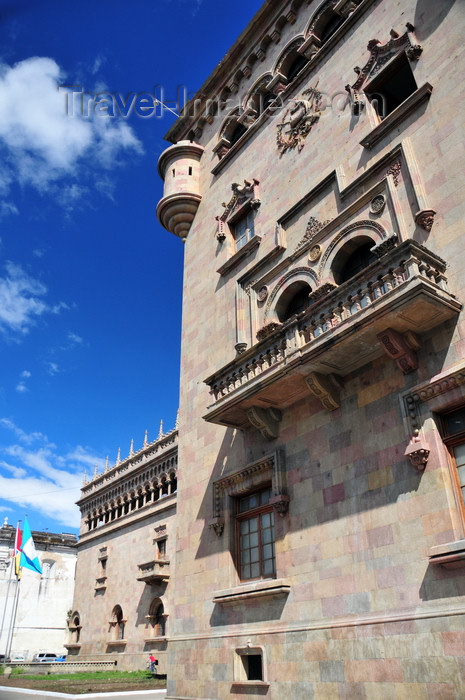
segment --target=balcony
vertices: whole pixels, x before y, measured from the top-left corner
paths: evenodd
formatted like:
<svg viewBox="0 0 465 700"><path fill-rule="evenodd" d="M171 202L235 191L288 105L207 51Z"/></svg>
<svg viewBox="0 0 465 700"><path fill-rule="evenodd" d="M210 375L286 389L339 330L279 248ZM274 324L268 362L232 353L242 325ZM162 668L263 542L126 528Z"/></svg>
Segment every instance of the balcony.
<svg viewBox="0 0 465 700"><path fill-rule="evenodd" d="M342 377L385 353L394 359L404 374L415 369L416 351L420 347L418 335L431 330L459 313L462 305L448 292L444 261L414 241L408 240L377 255L381 257L361 272L339 286L329 283L318 288L310 295L310 306L303 312L293 316L282 324L272 323L258 332L259 342L238 356L205 380L210 389L212 400L204 420L236 428L258 427L269 440L277 436L275 429L281 410L306 397L318 397L327 409L337 408Z"/></svg>
<svg viewBox="0 0 465 700"><path fill-rule="evenodd" d="M139 574L136 579L149 585L153 585L168 580L170 576L170 561L166 559L157 559L159 560L154 560L138 565Z"/></svg>

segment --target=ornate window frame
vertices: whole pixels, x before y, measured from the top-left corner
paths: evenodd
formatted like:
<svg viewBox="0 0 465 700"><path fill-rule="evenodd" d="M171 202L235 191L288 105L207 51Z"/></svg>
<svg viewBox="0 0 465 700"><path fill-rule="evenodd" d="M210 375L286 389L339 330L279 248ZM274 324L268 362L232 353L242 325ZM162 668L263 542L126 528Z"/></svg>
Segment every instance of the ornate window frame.
<svg viewBox="0 0 465 700"><path fill-rule="evenodd" d="M217 271L221 276L225 276L245 257L249 255L260 245L261 237L253 229L253 234L246 243L236 250L234 239L234 227L239 220L251 214L255 219L257 210L261 204L258 187L259 182L257 179L245 180L242 186L234 182L231 187L233 194L228 203L222 202L223 210L222 214L216 217L217 225L216 238L221 248L225 247L225 254L229 256Z"/></svg>
<svg viewBox="0 0 465 700"><path fill-rule="evenodd" d="M290 498L287 493L285 463L285 451L280 447L273 453L248 465L244 468L214 482L213 487L213 517L209 523L209 527L213 529L219 538L223 533L225 522L225 496L238 497L271 481L273 495L269 502L280 516L284 517L288 510Z"/></svg>
<svg viewBox="0 0 465 700"><path fill-rule="evenodd" d="M429 437L438 448L444 450L449 470L455 469L442 435L438 435L439 431L434 420L434 415L438 418L454 408L465 404L465 363L460 363L433 377L428 381L412 388L402 396L405 421L411 437L404 454L418 471L422 471L426 468L430 452ZM448 568L457 568L465 566L465 522L461 505L457 503L457 494L454 485L454 474L450 473L451 484L454 500L449 506L456 516L455 529L456 533L454 541L432 547L429 553L430 563L443 565Z"/></svg>

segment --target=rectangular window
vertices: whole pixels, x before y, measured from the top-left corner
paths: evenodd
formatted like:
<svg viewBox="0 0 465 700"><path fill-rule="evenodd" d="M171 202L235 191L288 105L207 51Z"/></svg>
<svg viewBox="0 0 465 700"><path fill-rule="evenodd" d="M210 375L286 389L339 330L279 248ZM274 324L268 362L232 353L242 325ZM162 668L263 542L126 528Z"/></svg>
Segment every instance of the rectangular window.
<svg viewBox="0 0 465 700"><path fill-rule="evenodd" d="M242 655L241 657L244 667L245 674L247 680L263 680L263 675L262 658L261 654L252 654L248 655Z"/></svg>
<svg viewBox="0 0 465 700"><path fill-rule="evenodd" d="M254 227L253 212L251 209L246 215L238 220L233 226L233 230L236 248L237 251L244 246L254 235Z"/></svg>
<svg viewBox="0 0 465 700"><path fill-rule="evenodd" d="M417 85L411 67L404 51L393 62L376 76L365 89L368 98L372 104L376 112L379 119L382 120L386 117L412 94L417 90Z"/></svg>
<svg viewBox="0 0 465 700"><path fill-rule="evenodd" d="M461 407L440 416L442 433L444 442L447 446L451 457L452 467L452 483L456 497L458 509L462 517L462 522L465 528L465 407Z"/></svg>
<svg viewBox="0 0 465 700"><path fill-rule="evenodd" d="M238 556L238 567L241 580L245 580L274 577L276 572L275 559L274 514L273 508L268 504L271 496L271 487L261 490L236 499L236 513Z"/></svg>
<svg viewBox="0 0 465 700"><path fill-rule="evenodd" d="M161 539L157 541L157 558L160 559L165 559L166 557L166 539Z"/></svg>

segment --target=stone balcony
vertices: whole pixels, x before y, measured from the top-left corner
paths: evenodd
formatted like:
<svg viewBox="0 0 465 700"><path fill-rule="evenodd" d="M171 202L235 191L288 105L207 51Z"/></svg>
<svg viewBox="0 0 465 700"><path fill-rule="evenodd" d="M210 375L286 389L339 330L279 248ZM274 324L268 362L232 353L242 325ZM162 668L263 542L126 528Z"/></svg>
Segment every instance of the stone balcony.
<svg viewBox="0 0 465 700"><path fill-rule="evenodd" d="M204 420L236 428L258 427L269 440L276 437L281 410L306 397L318 398L329 411L337 407L344 376L385 353L396 361L401 371L407 373L417 368L416 351L421 348L419 336L460 313L461 305L447 289L446 263L426 248L410 239L396 246L390 246L378 251L379 259L355 276L338 286L328 283L316 289L309 297L310 305L304 312L293 316L283 323L271 323L258 332L259 341L205 380L210 389L212 400Z"/></svg>
<svg viewBox="0 0 465 700"><path fill-rule="evenodd" d="M170 561L167 559L156 559L151 561L138 565L138 573L137 580L151 585L169 580L170 574Z"/></svg>

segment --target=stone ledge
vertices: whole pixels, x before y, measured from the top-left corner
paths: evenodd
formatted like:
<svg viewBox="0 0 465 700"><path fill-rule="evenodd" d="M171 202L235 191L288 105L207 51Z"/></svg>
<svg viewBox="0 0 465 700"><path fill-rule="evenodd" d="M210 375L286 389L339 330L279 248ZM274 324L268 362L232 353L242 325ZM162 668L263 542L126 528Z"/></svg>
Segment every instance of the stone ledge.
<svg viewBox="0 0 465 700"><path fill-rule="evenodd" d="M465 568L465 538L442 545L438 545L431 548L429 554L429 560L431 564L441 565L446 568L450 569Z"/></svg>
<svg viewBox="0 0 465 700"><path fill-rule="evenodd" d="M291 590L291 586L286 579L270 579L266 580L254 581L253 583L240 585L232 588L216 591L213 596L213 602L220 604L234 603L241 600L246 600L269 596L287 596Z"/></svg>
<svg viewBox="0 0 465 700"><path fill-rule="evenodd" d="M390 130L396 126L407 117L409 113L425 100L429 99L433 89L432 85L427 82L414 92L402 103L381 121L371 132L359 142L365 148L370 149L384 137Z"/></svg>

